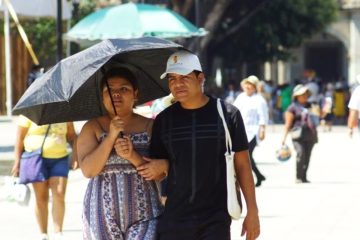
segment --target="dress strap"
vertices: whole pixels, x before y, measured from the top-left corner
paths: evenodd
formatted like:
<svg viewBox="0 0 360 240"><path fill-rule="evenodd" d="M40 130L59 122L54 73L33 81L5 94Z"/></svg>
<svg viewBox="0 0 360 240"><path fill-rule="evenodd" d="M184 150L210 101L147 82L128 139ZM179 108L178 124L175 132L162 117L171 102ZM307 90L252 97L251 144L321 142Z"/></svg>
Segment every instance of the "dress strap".
<svg viewBox="0 0 360 240"><path fill-rule="evenodd" d="M144 131L151 134L150 130L149 132L151 124L153 120L150 118L149 118L146 123Z"/></svg>

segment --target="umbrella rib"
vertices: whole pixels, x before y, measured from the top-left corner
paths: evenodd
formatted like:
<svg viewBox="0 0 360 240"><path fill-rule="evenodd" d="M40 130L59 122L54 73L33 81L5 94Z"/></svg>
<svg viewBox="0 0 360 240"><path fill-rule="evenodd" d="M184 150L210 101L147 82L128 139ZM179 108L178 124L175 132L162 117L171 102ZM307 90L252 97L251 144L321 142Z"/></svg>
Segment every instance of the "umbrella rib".
<svg viewBox="0 0 360 240"><path fill-rule="evenodd" d="M145 71L140 67L138 65L132 64L134 66L140 70L150 79L152 79L152 77ZM154 81L154 85L155 83L165 94L168 93L157 81Z"/></svg>

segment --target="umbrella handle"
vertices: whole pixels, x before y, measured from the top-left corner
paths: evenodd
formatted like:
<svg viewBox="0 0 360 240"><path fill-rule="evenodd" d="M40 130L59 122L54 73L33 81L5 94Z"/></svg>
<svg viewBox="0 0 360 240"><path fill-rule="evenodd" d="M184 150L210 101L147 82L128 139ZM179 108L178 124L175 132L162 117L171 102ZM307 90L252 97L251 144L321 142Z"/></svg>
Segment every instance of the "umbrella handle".
<svg viewBox="0 0 360 240"><path fill-rule="evenodd" d="M115 116L116 114L117 116L117 113L114 103L110 87L109 86L107 79L105 79L105 81L109 94L113 108Z"/></svg>
<svg viewBox="0 0 360 240"><path fill-rule="evenodd" d="M114 103L110 87L109 86L107 79L105 81L109 94L113 108L115 116L116 114L117 116L117 113ZM124 138L124 134L123 131L120 131L120 138Z"/></svg>

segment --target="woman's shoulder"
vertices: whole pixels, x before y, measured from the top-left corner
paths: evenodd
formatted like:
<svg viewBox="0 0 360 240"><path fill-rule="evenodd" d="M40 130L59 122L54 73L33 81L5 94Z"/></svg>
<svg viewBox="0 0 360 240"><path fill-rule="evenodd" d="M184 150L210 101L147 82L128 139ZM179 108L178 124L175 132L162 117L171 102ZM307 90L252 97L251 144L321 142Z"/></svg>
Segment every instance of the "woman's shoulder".
<svg viewBox="0 0 360 240"><path fill-rule="evenodd" d="M101 125L102 119L104 117L98 117L100 118L96 118L88 120L83 126L82 129L82 131L92 132L101 133L105 131L102 127Z"/></svg>

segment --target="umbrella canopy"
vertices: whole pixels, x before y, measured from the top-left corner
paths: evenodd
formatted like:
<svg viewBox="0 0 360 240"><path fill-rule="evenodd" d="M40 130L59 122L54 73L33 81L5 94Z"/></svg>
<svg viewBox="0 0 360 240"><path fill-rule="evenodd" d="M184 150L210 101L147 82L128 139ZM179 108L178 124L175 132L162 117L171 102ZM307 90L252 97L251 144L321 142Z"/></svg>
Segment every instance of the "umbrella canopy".
<svg viewBox="0 0 360 240"><path fill-rule="evenodd" d="M73 28L69 30L66 36L69 40L76 41L81 41L85 40L92 41L116 38L133 38L145 36L154 36L164 38L189 37L194 36L201 36L206 34L206 31L199 29L187 20L178 14L166 8L147 4L141 4L127 3L99 10L89 15L76 24Z"/></svg>
<svg viewBox="0 0 360 240"><path fill-rule="evenodd" d="M121 66L128 68L138 78L139 92L138 105L146 102L169 94L169 91L166 80L160 80L160 75L165 71L167 58L174 52L184 47L169 41L152 37L145 37L131 40L122 39L106 40L61 61L39 78L29 87L16 105L13 110L13 114L23 114L39 125L51 123L84 120L103 115L105 112L102 102L102 95L100 89L100 84L103 72L112 67Z"/></svg>

